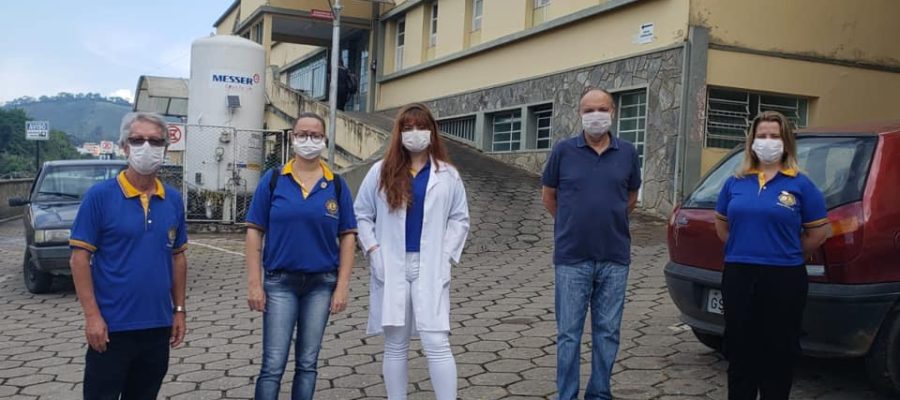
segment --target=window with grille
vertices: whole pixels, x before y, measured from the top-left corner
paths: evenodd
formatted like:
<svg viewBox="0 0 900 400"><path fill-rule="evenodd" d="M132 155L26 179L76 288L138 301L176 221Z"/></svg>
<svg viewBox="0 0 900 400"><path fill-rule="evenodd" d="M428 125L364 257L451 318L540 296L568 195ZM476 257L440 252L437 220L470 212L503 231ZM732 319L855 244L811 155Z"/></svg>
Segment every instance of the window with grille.
<svg viewBox="0 0 900 400"><path fill-rule="evenodd" d="M449 119L438 121L439 128L443 133L471 142L475 142L475 130L476 120L475 116Z"/></svg>
<svg viewBox="0 0 900 400"><path fill-rule="evenodd" d="M303 64L299 67L289 72L288 77L288 83L291 88L303 91L309 96L315 98L320 98L325 96L326 82L326 60L323 56Z"/></svg>
<svg viewBox="0 0 900 400"><path fill-rule="evenodd" d="M491 149L496 152L511 151L515 151L520 150L521 146L522 127L521 114L519 109L514 111L496 113L491 116L492 126L492 144Z"/></svg>
<svg viewBox="0 0 900 400"><path fill-rule="evenodd" d="M429 46L432 47L436 46L437 37L438 17L438 2L434 1L431 5L431 16L430 20L431 22L430 29Z"/></svg>
<svg viewBox="0 0 900 400"><path fill-rule="evenodd" d="M400 19L397 23L396 41L395 58L395 70L399 70L403 68L403 61L405 38L405 29L406 23L405 19Z"/></svg>
<svg viewBox="0 0 900 400"><path fill-rule="evenodd" d="M553 109L551 105L537 107L532 111L535 122L535 129L536 143L535 148L540 149L548 149L551 147L552 135L552 119Z"/></svg>
<svg viewBox="0 0 900 400"><path fill-rule="evenodd" d="M483 11L483 0L473 0L472 25L472 32L481 30Z"/></svg>
<svg viewBox="0 0 900 400"><path fill-rule="evenodd" d="M254 26L254 36L253 40L257 43L262 44L263 42L263 23L261 22Z"/></svg>
<svg viewBox="0 0 900 400"><path fill-rule="evenodd" d="M618 137L626 140L634 144L638 156L641 169L641 174L643 175L644 156L646 143L646 133L647 99L646 90L642 90L626 92L617 95L617 111L616 132Z"/></svg>
<svg viewBox="0 0 900 400"><path fill-rule="evenodd" d="M797 96L765 94L714 88L709 88L707 99L706 147L730 149L744 142L748 128L753 119L761 112L770 110L781 112L793 123L795 129L807 126L808 100Z"/></svg>

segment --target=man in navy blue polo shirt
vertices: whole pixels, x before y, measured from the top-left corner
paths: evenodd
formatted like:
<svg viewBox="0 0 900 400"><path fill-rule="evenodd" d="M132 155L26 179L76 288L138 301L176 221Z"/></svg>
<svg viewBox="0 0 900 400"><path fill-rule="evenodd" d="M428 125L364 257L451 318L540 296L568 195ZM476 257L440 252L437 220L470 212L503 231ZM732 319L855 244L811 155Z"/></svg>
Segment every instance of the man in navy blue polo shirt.
<svg viewBox="0 0 900 400"><path fill-rule="evenodd" d="M610 378L619 343L619 333L630 261L630 240L628 216L635 206L641 179L637 152L632 144L616 137L610 130L615 109L612 96L603 89L591 88L582 96L579 112L582 118L583 133L559 142L552 148L542 179L542 196L545 207L555 219L555 244L554 257L556 286L555 303L558 333L557 342L557 384L559 400L577 399L579 389L581 336L588 307L591 311L592 368L584 399L611 399Z"/></svg>
<svg viewBox="0 0 900 400"><path fill-rule="evenodd" d="M85 314L85 332L88 345L84 373L83 398L91 399L155 399L168 368L169 348L181 344L185 334L186 236L184 209L180 193L156 178L163 161L168 139L166 121L156 114L130 113L123 118L120 141L128 157L128 167L115 178L97 184L86 193L73 225L69 246L73 249L70 262L77 295Z"/></svg>

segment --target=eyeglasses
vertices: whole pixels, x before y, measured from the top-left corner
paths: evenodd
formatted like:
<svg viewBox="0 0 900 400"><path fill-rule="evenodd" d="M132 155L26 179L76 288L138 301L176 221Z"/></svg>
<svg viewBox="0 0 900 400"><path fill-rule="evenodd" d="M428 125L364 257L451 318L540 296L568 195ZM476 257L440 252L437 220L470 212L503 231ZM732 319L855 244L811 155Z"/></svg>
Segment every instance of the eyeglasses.
<svg viewBox="0 0 900 400"><path fill-rule="evenodd" d="M290 134L293 139L297 139L301 141L311 140L312 142L317 144L322 142L325 138L325 135L317 132L307 131L292 131Z"/></svg>
<svg viewBox="0 0 900 400"><path fill-rule="evenodd" d="M131 146L142 146L145 142L149 142L151 146L156 147L162 147L166 146L166 141L162 138L156 138L134 137L129 137L126 142Z"/></svg>

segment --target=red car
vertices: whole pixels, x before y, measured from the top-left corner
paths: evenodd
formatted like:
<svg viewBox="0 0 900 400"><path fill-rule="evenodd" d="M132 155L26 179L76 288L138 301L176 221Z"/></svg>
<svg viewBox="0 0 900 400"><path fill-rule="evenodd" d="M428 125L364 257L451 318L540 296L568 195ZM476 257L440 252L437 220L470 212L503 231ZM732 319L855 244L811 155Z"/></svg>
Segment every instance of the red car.
<svg viewBox="0 0 900 400"><path fill-rule="evenodd" d="M806 262L810 285L803 324L805 335L801 340L804 352L809 355L829 357L865 357L870 378L878 388L900 394L900 121L896 122L824 129L803 129L798 134L798 159L802 172L808 175L824 194L834 235ZM690 326L700 342L715 349L720 348L724 327L721 275L724 256L724 244L717 238L714 226L714 208L721 186L742 162L743 151L740 147L722 159L673 213L668 223L668 245L670 260L665 269L669 294L680 311L683 322Z"/></svg>

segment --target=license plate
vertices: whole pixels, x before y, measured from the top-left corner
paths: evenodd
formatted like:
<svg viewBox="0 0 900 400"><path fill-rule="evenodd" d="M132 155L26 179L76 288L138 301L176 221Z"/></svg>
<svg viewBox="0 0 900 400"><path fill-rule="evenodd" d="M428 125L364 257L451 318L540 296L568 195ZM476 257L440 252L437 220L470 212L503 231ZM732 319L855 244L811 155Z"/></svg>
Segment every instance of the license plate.
<svg viewBox="0 0 900 400"><path fill-rule="evenodd" d="M720 314L724 314L725 307L724 300L722 294L720 290L712 289L708 289L706 299L706 311L711 313Z"/></svg>

